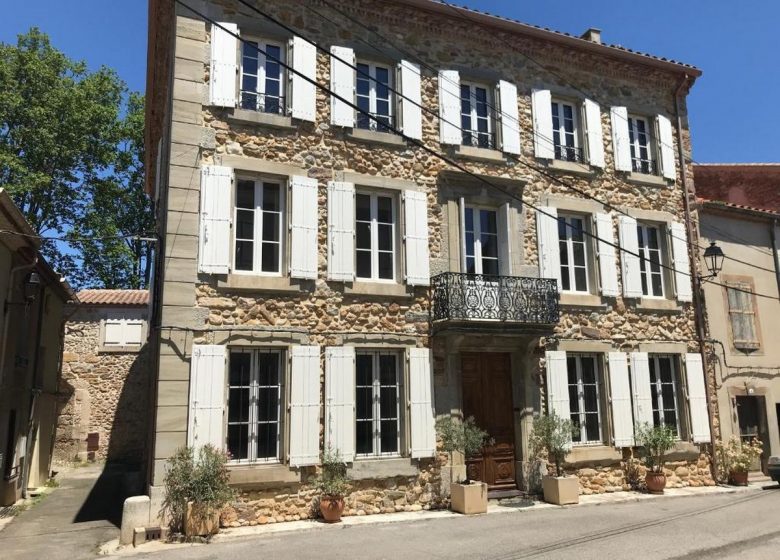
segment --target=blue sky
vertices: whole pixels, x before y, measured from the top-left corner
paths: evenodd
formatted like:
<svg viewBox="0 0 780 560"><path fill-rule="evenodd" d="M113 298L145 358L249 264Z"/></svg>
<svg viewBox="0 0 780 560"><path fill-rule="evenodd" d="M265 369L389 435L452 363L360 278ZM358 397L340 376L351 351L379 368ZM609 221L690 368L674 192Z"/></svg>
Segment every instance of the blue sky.
<svg viewBox="0 0 780 560"><path fill-rule="evenodd" d="M705 71L693 89L689 102L695 161L720 162L780 161L780 113L777 109L780 89L780 70L777 63L778 39L776 24L780 19L780 3L776 0L755 0L741 3L733 0L653 0L649 2L630 2L626 0L534 0L516 1L459 0L458 3L541 26L576 34L591 26L603 29L603 41L693 64ZM15 4L14 10L6 10L0 32L0 42L15 41L15 36L35 24L51 36L55 45L72 57L86 60L92 68L103 64L113 67L132 89L143 90L145 78L146 34L146 0L81 0L66 2L51 0L34 0Z"/></svg>

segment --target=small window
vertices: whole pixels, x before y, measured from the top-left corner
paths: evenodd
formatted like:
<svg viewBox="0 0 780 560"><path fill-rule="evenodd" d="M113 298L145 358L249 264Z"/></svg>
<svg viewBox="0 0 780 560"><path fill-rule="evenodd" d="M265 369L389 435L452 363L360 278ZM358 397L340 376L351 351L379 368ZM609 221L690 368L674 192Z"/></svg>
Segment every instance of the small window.
<svg viewBox="0 0 780 560"><path fill-rule="evenodd" d="M381 132L390 132L389 126L394 126L393 103L391 90L393 86L391 69L386 66L369 63L359 63L357 65L356 80L356 103L359 109L357 116L357 128L373 130ZM376 118L376 120L370 118L364 113L368 113Z"/></svg>
<svg viewBox="0 0 780 560"><path fill-rule="evenodd" d="M663 258L662 249L662 230L659 226L644 224L637 224L638 240L638 250L640 258L640 271L643 296L651 297L664 297L664 275L662 267Z"/></svg>
<svg viewBox="0 0 780 560"><path fill-rule="evenodd" d="M678 386L675 360L673 356L663 355L649 355L650 378L653 414L653 422L655 426L671 426L679 437L680 434L680 416L678 412L678 399L677 390Z"/></svg>
<svg viewBox="0 0 780 560"><path fill-rule="evenodd" d="M108 347L140 347L144 341L144 320L139 317L133 317L125 315L119 316L111 316L107 318L104 323L103 336L103 346Z"/></svg>
<svg viewBox="0 0 780 560"><path fill-rule="evenodd" d="M749 282L727 282L727 289L728 310L734 347L741 350L757 350L760 346L757 333L756 320L756 315L753 296L753 285Z"/></svg>
<svg viewBox="0 0 780 560"><path fill-rule="evenodd" d="M265 350L231 350L230 356L228 388L227 435L227 449L233 461L252 461L269 462L278 460L279 456L281 391L282 383L281 352Z"/></svg>
<svg viewBox="0 0 780 560"><path fill-rule="evenodd" d="M658 170L657 161L653 153L650 124L647 119L643 117L632 116L628 117L630 148L633 172L645 174L658 175Z"/></svg>
<svg viewBox="0 0 780 560"><path fill-rule="evenodd" d="M561 270L561 287L563 291L585 293L589 292L588 281L588 255L585 228L585 218L578 216L567 216L563 215L558 217L559 246Z"/></svg>
<svg viewBox="0 0 780 560"><path fill-rule="evenodd" d="M464 212L464 236L465 246L464 250L465 256L466 273L473 274L498 275L500 271L498 245L498 218L496 210L471 207L465 207Z"/></svg>
<svg viewBox="0 0 780 560"><path fill-rule="evenodd" d="M391 281L395 279L396 237L395 227L396 221L396 212L393 196L375 193L362 193L358 192L355 199L356 263L356 277L361 279Z"/></svg>
<svg viewBox="0 0 780 560"><path fill-rule="evenodd" d="M584 444L602 443L601 427L600 404L600 390L601 376L596 355L570 355L567 358L569 396L571 421L576 429L573 435L573 442Z"/></svg>
<svg viewBox="0 0 780 560"><path fill-rule="evenodd" d="M285 54L285 50L280 43L264 41L243 41L242 46L242 52L240 86L240 108L258 111L266 113L285 114L285 106L284 89L285 84L283 67Z"/></svg>
<svg viewBox="0 0 780 560"><path fill-rule="evenodd" d="M490 89L484 86L466 83L461 83L461 114L462 142L464 146L469 146L492 149L496 147L493 118L491 108L493 103Z"/></svg>
<svg viewBox="0 0 780 560"><path fill-rule="evenodd" d="M399 403L401 396L400 388L399 357L397 353L379 352L358 352L356 356L356 453L361 456L398 455L400 448L400 408Z"/></svg>
<svg viewBox="0 0 780 560"><path fill-rule="evenodd" d="M572 103L553 100L552 105L553 133L553 139L555 159L560 160L574 162L583 162L582 152L579 142L579 121L577 109Z"/></svg>
<svg viewBox="0 0 780 560"><path fill-rule="evenodd" d="M280 275L282 262L282 234L284 198L283 183L277 181L237 179L234 225L235 232L234 270L272 275Z"/></svg>

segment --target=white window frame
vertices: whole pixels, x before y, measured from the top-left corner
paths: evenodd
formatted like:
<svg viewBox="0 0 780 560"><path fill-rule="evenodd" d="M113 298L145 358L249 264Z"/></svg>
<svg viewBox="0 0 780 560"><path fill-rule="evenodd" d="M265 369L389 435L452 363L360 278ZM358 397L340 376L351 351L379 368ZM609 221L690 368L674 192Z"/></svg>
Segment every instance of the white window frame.
<svg viewBox="0 0 780 560"><path fill-rule="evenodd" d="M100 336L101 350L138 350L145 344L147 337L146 319L144 317L142 311L124 310L109 312L102 321ZM107 330L109 324L116 324L120 327L122 334L121 340L117 343L110 343L106 341ZM141 326L140 338L137 342L131 341L127 338L127 328L128 324L137 324Z"/></svg>
<svg viewBox="0 0 780 560"><path fill-rule="evenodd" d="M389 192L361 189L357 189L356 194L354 223L355 221L355 280L382 283L393 283L397 282L398 255L399 251L398 234L398 196ZM357 249L357 197L361 195L370 197L370 208L371 218L370 222L371 250L371 273L370 277L358 276L357 269L357 252L365 252L365 249ZM378 245L379 230L378 213L378 197L390 198L391 202L392 221L391 225L392 253L392 278L379 278L379 252L386 253L388 251L380 251Z"/></svg>
<svg viewBox="0 0 780 560"><path fill-rule="evenodd" d="M647 222L637 222L637 240L638 252L640 257L639 268L641 279L644 280L648 293L644 293L644 288L642 298L663 299L666 297L665 260L665 256L664 245L666 237L664 229L661 225ZM658 251L659 273L650 272L650 253L657 250ZM657 295L650 293L652 290L652 276L656 274L660 275L661 285L661 294ZM651 249L647 243L649 230L657 231L658 249Z"/></svg>
<svg viewBox="0 0 780 560"><path fill-rule="evenodd" d="M361 59L356 62L356 69L361 65L366 65L368 68L368 74L370 78L363 76L360 71L356 70L355 105L358 105L358 97L366 97L358 95L357 82L363 80L369 82L369 92L368 96L369 104L369 113L373 116L387 118L391 127L395 124L395 109L394 105L395 101L393 91L395 88L395 70L392 65ZM388 74L388 81L387 85L388 91L388 115L377 115L377 103L378 99L377 94L377 68L386 69ZM355 128L381 132L391 132L379 130L379 124L373 119L369 119L368 127L359 126L360 112L356 118Z"/></svg>
<svg viewBox="0 0 780 560"><path fill-rule="evenodd" d="M482 232L480 211L484 210L492 212L496 215L496 240L497 254L495 259L497 266L496 276L500 275L501 267L501 253L498 249L501 236L506 234L506 232L501 232L498 226L498 215L500 210L496 208L483 206L466 204L463 210L463 217L464 217L462 241L464 273L468 273L467 262L468 258L473 257L475 261L475 269L473 274L484 274L482 268L482 261L483 259L481 238L483 233L492 234L489 232ZM468 246L466 242L466 235L469 231L473 234L474 240L474 254L470 255ZM465 215L470 209L473 213L473 230L466 230L466 224ZM485 257L489 259L494 259L491 257Z"/></svg>
<svg viewBox="0 0 780 560"><path fill-rule="evenodd" d="M580 426L580 432L577 437L572 436L572 444L575 446L591 446L603 444L603 429L601 399L601 384L603 379L601 361L597 354L587 353L567 353L567 378L568 376L568 360L571 358L575 359L575 368L577 381L576 385L578 398L578 411ZM598 420L598 424L599 432L598 439L592 440L583 439L585 432L585 421L588 414L593 414L585 411L585 407L584 388L586 384L583 382L582 363L582 358L593 359L596 378L595 382L596 396L596 413ZM573 385L567 381L567 389ZM575 413L571 411L570 416Z"/></svg>
<svg viewBox="0 0 780 560"><path fill-rule="evenodd" d="M678 396L679 384L677 361L677 356L673 354L648 354L651 400L652 407L652 398L655 397L658 408L653 407L652 414L658 413L660 426L666 425L664 419L663 411L668 408L663 401L663 393L662 389L663 383L661 381L659 364L661 360L669 360L671 371L672 387L676 424L675 428L677 440L681 439L681 420L682 412L680 408L680 401ZM653 378L655 374L655 381Z"/></svg>
<svg viewBox="0 0 780 560"><path fill-rule="evenodd" d="M629 142L632 171L635 173L642 173L653 175L659 175L658 162L658 158L655 151L653 122L647 117L629 114L628 119ZM645 124L644 143L640 142L640 135L638 125L639 120ZM652 167L649 171L649 173L645 173L641 168L641 163L648 160ZM642 150L646 151L646 158L641 157ZM637 161L641 162L637 167Z"/></svg>
<svg viewBox="0 0 780 560"><path fill-rule="evenodd" d="M229 349L229 359L232 359L233 354L250 354L251 358L250 373L248 425L247 432L248 442L247 459L231 459L229 463L234 464L264 463L269 464L281 462L281 440L283 420L282 415L283 409L285 369L281 350L269 348L241 348L234 347ZM275 457L257 457L257 437L259 394L260 388L273 388L277 388L276 452ZM276 355L278 371L276 385L260 386L257 361L257 357L259 353ZM240 388L245 386L230 386L230 369L228 369L226 380L228 390L225 407L225 447L227 451L228 441L228 427L232 424L241 425L245 422L229 422L229 397L231 388Z"/></svg>
<svg viewBox="0 0 780 560"><path fill-rule="evenodd" d="M356 458L386 457L401 457L401 432L402 428L401 415L401 401L403 397L403 372L402 365L403 355L400 351L383 350L358 349L355 356L372 356L372 411L373 451L369 453L356 453ZM381 382L379 366L379 358L384 355L390 355L395 357L396 368L396 418L397 433L396 452L381 452L381 430L381 423L383 419L381 415ZM357 451L357 407L356 405L355 428L355 448ZM357 373L356 371L355 388L357 396ZM392 420L391 417L384 420Z"/></svg>
<svg viewBox="0 0 780 560"><path fill-rule="evenodd" d="M233 220L231 253L231 273L240 274L273 277L280 277L284 275L285 252L286 248L285 232L287 228L286 199L289 186L286 178L263 176L236 176L233 196ZM279 184L279 211L268 211L279 215L279 221L278 242L268 242L278 244L279 248L278 255L278 272L272 272L262 271L263 229L264 210L258 202L263 200L264 183ZM255 201L253 239L238 238L238 214L237 197L239 182L248 181L254 182L255 188L254 197ZM238 270L236 261L237 245L238 241L253 241L253 263L252 270ZM244 211L250 210L241 208Z"/></svg>
<svg viewBox="0 0 780 560"><path fill-rule="evenodd" d="M551 106L553 138L548 139L553 145L555 153L555 159L565 161L584 162L584 155L582 151L580 139L580 123L579 106L573 102L567 101L561 99L553 98L551 102ZM573 129L571 133L565 130L564 106L570 107L572 111L572 123ZM555 133L558 133L559 141L564 139L568 136L573 137L573 146L567 146L564 142L555 145ZM575 155L575 160L562 157L562 151L573 148ZM559 125L557 131L554 125L557 116ZM576 157L578 153L580 157Z"/></svg>
<svg viewBox="0 0 780 560"><path fill-rule="evenodd" d="M287 52L285 43L275 40L270 40L254 36L242 36L239 51L238 94L238 107L247 110L252 110L265 113L266 77L266 68L267 56L259 50L267 51L269 45L278 47L280 51L279 76L279 100L280 106L278 112L267 112L271 114L286 115L288 105L286 95L286 73L283 65L287 63ZM258 49L257 56L257 74L247 74L255 77L257 86L255 91L257 103L254 109L243 107L243 83L245 74L244 67L245 50L247 46L247 42L256 44Z"/></svg>
<svg viewBox="0 0 780 560"><path fill-rule="evenodd" d="M575 268L580 268L574 265L574 244L577 243L572 238L573 228L566 225L565 230L566 237L565 240L560 238L560 225L559 228L559 251L561 242L565 241L566 247L567 264L570 290L561 289L563 293L584 294L590 293L591 285L589 276L591 272L590 257L590 253L587 233L588 229L588 217L574 213L560 213L558 217L559 222L562 220L567 221L573 219L581 220L582 224L583 238L585 281L585 290L576 290L576 281ZM561 258L560 270L561 278L563 278L563 258Z"/></svg>
<svg viewBox="0 0 780 560"><path fill-rule="evenodd" d="M495 107L495 96L493 88L485 84L466 81L461 81L460 86L461 90L459 91L461 106L459 113L461 122L457 124L462 128L462 136L468 132L471 136L472 140L470 144L466 144L461 139L461 144L466 146L487 149L497 149L493 107ZM486 119L487 125L487 132L476 132L478 121L481 117L477 116L476 101L476 92L477 88L485 90L486 94L486 99L487 115ZM469 100L470 108L469 113L463 113L463 105L462 87L469 87ZM487 134L489 142L487 147L479 145L478 137L483 134ZM468 117L469 127L467 128L463 126L464 117Z"/></svg>

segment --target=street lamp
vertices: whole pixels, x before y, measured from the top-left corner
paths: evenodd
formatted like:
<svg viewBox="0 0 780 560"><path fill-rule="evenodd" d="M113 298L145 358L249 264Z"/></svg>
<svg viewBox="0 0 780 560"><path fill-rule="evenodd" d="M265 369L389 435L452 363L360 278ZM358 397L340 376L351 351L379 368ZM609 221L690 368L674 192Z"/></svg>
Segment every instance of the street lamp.
<svg viewBox="0 0 780 560"><path fill-rule="evenodd" d="M700 280L703 280L716 277L722 269L723 262L725 255L719 246L717 246L715 242L711 242L709 247L706 248L704 252L704 257L705 263L710 274L706 276L700 276Z"/></svg>

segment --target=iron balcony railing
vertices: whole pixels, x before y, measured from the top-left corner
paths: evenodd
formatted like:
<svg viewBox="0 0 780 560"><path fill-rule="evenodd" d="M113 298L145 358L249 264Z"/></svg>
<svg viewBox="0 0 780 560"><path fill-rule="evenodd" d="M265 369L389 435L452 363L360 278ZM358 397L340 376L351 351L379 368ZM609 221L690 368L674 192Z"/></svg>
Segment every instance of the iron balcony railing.
<svg viewBox="0 0 780 560"><path fill-rule="evenodd" d="M658 175L659 172L656 160L650 159L632 158L632 168L633 172L651 175Z"/></svg>
<svg viewBox="0 0 780 560"><path fill-rule="evenodd" d="M356 128L381 132L392 132L392 128L395 128L396 124L395 115L384 115L377 113L368 113L375 118L371 118L366 114L358 112L356 120Z"/></svg>
<svg viewBox="0 0 780 560"><path fill-rule="evenodd" d="M580 163L586 163L584 151L580 148L558 144L554 144L555 159L558 160Z"/></svg>
<svg viewBox="0 0 780 560"><path fill-rule="evenodd" d="M286 111L286 106L285 97L259 93L253 91L241 89L240 94L240 108L264 113L284 115Z"/></svg>
<svg viewBox="0 0 780 560"><path fill-rule="evenodd" d="M475 130L462 129L462 145L467 146L489 149L496 149L497 145L496 140L496 136L494 132L479 131Z"/></svg>
<svg viewBox="0 0 780 560"><path fill-rule="evenodd" d="M457 273L447 272L432 277L433 305L433 321L452 320L503 321L539 325L551 325L559 322L559 294L556 280L552 279Z"/></svg>

